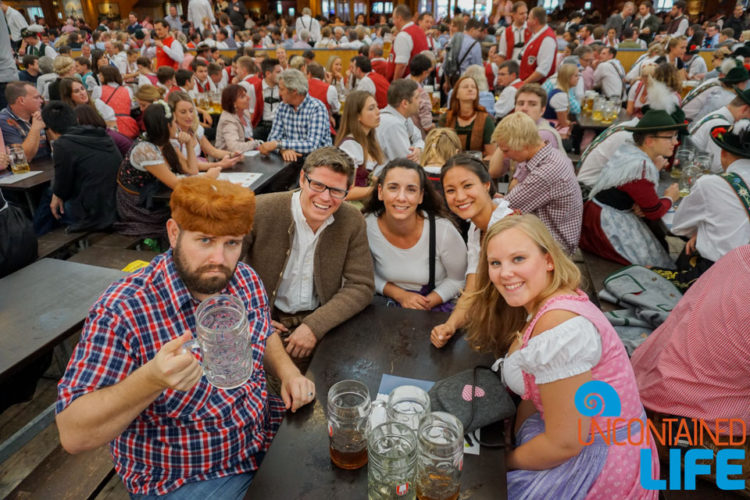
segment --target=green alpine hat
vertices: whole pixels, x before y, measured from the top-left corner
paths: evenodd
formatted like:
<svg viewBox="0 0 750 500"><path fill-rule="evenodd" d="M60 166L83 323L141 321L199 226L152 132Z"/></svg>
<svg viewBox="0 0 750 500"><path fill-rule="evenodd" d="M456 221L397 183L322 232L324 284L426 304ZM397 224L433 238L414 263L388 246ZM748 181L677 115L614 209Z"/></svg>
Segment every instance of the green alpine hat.
<svg viewBox="0 0 750 500"><path fill-rule="evenodd" d="M744 91L736 86L732 86L736 94L743 100L745 104L750 105L750 88Z"/></svg>
<svg viewBox="0 0 750 500"><path fill-rule="evenodd" d="M625 130L632 132L650 133L655 132L673 130L681 130L686 128L684 121L679 122L675 120L672 115L663 110L648 109L643 116L635 126L629 127L625 127Z"/></svg>
<svg viewBox="0 0 750 500"><path fill-rule="evenodd" d="M750 78L750 74L746 68L742 65L738 65L730 70L725 76L718 79L723 83L729 85L734 85L746 81Z"/></svg>
<svg viewBox="0 0 750 500"><path fill-rule="evenodd" d="M721 148L739 157L746 158L750 158L750 128L747 124L747 120L741 120L728 128L725 125L713 127L710 132L713 142ZM742 126L740 131L734 130L740 122Z"/></svg>

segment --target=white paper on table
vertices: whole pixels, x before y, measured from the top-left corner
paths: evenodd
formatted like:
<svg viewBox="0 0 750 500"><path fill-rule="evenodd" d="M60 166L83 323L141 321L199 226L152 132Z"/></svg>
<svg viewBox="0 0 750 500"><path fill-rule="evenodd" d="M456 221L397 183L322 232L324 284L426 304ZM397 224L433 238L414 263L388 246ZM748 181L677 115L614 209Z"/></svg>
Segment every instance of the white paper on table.
<svg viewBox="0 0 750 500"><path fill-rule="evenodd" d="M381 378L381 382L376 399L381 400L387 403L389 393L396 387L404 385L415 385L428 392L435 382L420 379L416 379L396 376L388 374L383 374ZM479 442L481 429L477 429L471 435L472 442L470 444L464 437L464 453L475 455L480 455L480 447ZM385 409L381 407L375 407L373 410L372 420L373 424L377 425L386 421Z"/></svg>
<svg viewBox="0 0 750 500"><path fill-rule="evenodd" d="M222 180L226 180L233 183L238 184L244 187L251 187L263 174L252 172L223 172L219 175L218 179Z"/></svg>
<svg viewBox="0 0 750 500"><path fill-rule="evenodd" d="M40 171L31 171L26 173L18 174L7 175L0 177L0 185L8 185L20 181L38 174L43 173Z"/></svg>
<svg viewBox="0 0 750 500"><path fill-rule="evenodd" d="M257 150L252 150L244 153L244 156L247 157L252 157L257 155L261 153Z"/></svg>

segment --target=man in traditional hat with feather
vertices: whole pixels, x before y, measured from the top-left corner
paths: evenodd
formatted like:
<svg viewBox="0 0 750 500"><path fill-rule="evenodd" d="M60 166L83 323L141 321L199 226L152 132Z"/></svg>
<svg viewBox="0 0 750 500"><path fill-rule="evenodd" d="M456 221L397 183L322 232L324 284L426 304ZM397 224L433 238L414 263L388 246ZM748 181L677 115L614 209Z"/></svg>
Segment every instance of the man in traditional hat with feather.
<svg viewBox="0 0 750 500"><path fill-rule="evenodd" d="M735 98L727 104L690 125L689 130L691 142L701 151L709 152L713 154L713 161L711 167L713 173L722 173L721 149L717 143L711 139L711 131L716 127L722 126L726 128L730 127L739 120L750 118L750 89L742 91L738 88L735 88Z"/></svg>
<svg viewBox="0 0 750 500"><path fill-rule="evenodd" d="M592 141L581 155L577 177L585 200L591 189L597 181L602 170L606 164L618 149L628 140L632 140L632 133L626 129L634 126L640 121L637 117L610 126ZM671 115L677 124L685 122L685 116L681 108L676 105L676 96L664 83L651 79L647 90L648 102L642 109L644 113L651 109L659 109L659 103L666 103L673 102Z"/></svg>
<svg viewBox="0 0 750 500"><path fill-rule="evenodd" d="M580 248L618 263L671 268L675 267L665 248L665 244L650 228L650 222L658 221L680 197L677 183L668 186L662 198L657 193L659 171L666 163L665 158L671 157L678 142L678 133L686 124L676 122L670 114L676 105L673 99L652 100L652 106L664 106L660 109L654 108L648 110L636 125L624 129L633 133L632 140L627 140L616 151L604 167L584 206L583 227L579 244Z"/></svg>

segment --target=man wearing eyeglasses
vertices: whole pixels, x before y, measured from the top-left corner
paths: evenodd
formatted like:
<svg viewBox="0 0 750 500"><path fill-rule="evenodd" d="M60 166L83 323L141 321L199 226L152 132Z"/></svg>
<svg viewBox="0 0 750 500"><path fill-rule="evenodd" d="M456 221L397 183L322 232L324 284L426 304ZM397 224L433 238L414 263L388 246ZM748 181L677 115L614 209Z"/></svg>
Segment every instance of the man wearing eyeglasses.
<svg viewBox="0 0 750 500"><path fill-rule="evenodd" d="M319 340L330 330L355 315L370 303L374 292L373 264L367 240L364 218L354 206L343 202L354 181L354 166L348 155L337 148L328 146L318 149L307 156L299 178L300 190L261 195L257 197L255 221L251 233L246 237L247 256L245 261L256 269L267 291L272 308L273 325L285 344L287 352L304 371Z"/></svg>

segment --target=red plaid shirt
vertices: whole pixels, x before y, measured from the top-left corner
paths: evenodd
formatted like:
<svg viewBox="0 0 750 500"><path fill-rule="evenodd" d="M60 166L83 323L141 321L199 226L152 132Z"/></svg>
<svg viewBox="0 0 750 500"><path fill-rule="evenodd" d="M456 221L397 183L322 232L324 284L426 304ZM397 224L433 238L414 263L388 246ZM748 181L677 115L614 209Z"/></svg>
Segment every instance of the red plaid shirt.
<svg viewBox="0 0 750 500"><path fill-rule="evenodd" d="M581 229L583 210L582 196L571 161L564 153L547 144L526 163L517 165L519 169L525 169L524 175L517 176L523 179L505 198L512 208L536 215L541 220L567 253L572 254L578 245Z"/></svg>
<svg viewBox="0 0 750 500"><path fill-rule="evenodd" d="M255 471L270 443L283 416L283 402L267 394L263 362L266 338L270 329L270 313L266 294L257 275L249 266L240 262L231 281L222 293L238 297L246 304L253 346L253 375L243 386L228 390L214 388L203 376L196 386L186 392L167 389L128 426L110 445L116 469L130 492L136 494L165 494L187 483ZM154 259L148 267L112 285L91 308L80 341L58 387L57 413L61 412L77 398L98 389L116 384L155 356L163 345L185 331L195 331L195 311L199 303L194 299L177 273L171 250Z"/></svg>

